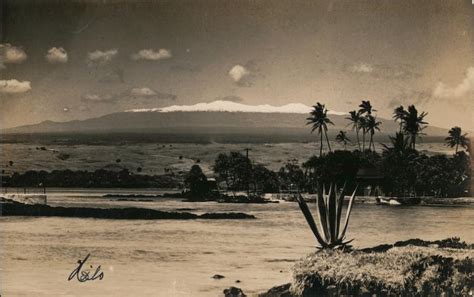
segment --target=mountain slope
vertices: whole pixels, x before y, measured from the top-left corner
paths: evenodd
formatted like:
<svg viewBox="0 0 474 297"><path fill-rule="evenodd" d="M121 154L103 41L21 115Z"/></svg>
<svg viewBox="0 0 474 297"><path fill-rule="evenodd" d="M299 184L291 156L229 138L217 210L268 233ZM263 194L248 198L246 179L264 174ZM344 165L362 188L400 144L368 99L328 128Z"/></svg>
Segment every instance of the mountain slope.
<svg viewBox="0 0 474 297"><path fill-rule="evenodd" d="M123 132L144 133L198 133L202 134L211 133L237 133L241 134L252 133L286 133L309 134L310 129L306 124L307 114L297 113L231 112L214 111L204 112L205 111L191 112L172 111L174 112L120 112L81 121L57 122L47 121L34 125L23 126L5 130L4 133L105 133ZM348 122L343 115L329 115L335 126L329 126L329 134L334 134L341 130L349 130ZM393 134L400 128L393 120L379 119L382 123L382 134ZM431 136L441 136L447 134L447 130L435 127L429 127L424 131Z"/></svg>

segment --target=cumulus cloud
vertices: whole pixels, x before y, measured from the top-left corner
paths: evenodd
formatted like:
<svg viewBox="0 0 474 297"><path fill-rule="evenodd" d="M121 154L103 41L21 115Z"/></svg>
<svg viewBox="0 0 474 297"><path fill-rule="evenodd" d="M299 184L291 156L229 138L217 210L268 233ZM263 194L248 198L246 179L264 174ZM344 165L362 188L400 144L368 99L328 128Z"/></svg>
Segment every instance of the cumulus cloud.
<svg viewBox="0 0 474 297"><path fill-rule="evenodd" d="M0 93L9 94L19 94L27 92L31 90L31 85L30 81L19 81L15 79L11 79L13 80L0 80Z"/></svg>
<svg viewBox="0 0 474 297"><path fill-rule="evenodd" d="M400 105L404 105L413 104L417 105L419 104L424 105L422 104L430 103L429 102L431 98L431 93L427 90L417 91L419 90L413 90L409 91L403 90L405 91L402 91L397 95L391 98L391 99L388 104L389 109L390 108L394 108Z"/></svg>
<svg viewBox="0 0 474 297"><path fill-rule="evenodd" d="M61 47L57 48L56 47L52 47L52 48L48 50L47 54L45 55L45 59L50 63L54 64L61 63L67 63L68 59L68 55L65 49Z"/></svg>
<svg viewBox="0 0 474 297"><path fill-rule="evenodd" d="M130 93L132 96L143 97L151 97L156 95L156 92L153 90L147 87L142 87L144 88L132 88L130 92Z"/></svg>
<svg viewBox="0 0 474 297"><path fill-rule="evenodd" d="M174 94L164 93L160 92L147 87L136 87L114 94L105 94L103 95L94 93L90 93L84 94L81 98L82 102L95 103L113 103L118 101L136 98L145 99L159 99L174 100L178 97Z"/></svg>
<svg viewBox="0 0 474 297"><path fill-rule="evenodd" d="M88 53L87 60L88 65L92 66L97 65L104 65L108 63L115 58L118 54L118 50L116 49L109 49L111 50L103 51L98 50Z"/></svg>
<svg viewBox="0 0 474 297"><path fill-rule="evenodd" d="M150 60L155 61L164 59L168 59L172 57L172 54L170 50L166 49L160 49L157 51L152 50L154 49L143 49L131 55L132 60Z"/></svg>
<svg viewBox="0 0 474 297"><path fill-rule="evenodd" d="M106 95L102 95L90 93L87 93L81 97L81 100L84 102L103 103L111 103L117 100L117 99L115 96L107 94Z"/></svg>
<svg viewBox="0 0 474 297"><path fill-rule="evenodd" d="M242 81L247 77L250 75L250 71L245 68L244 66L237 64L230 69L228 73L231 78L237 83L241 82Z"/></svg>
<svg viewBox="0 0 474 297"><path fill-rule="evenodd" d="M458 98L463 97L468 94L474 92L474 67L469 67L466 73L466 76L461 83L454 87L449 87L441 82L438 83L433 92L433 97L444 98Z"/></svg>
<svg viewBox="0 0 474 297"><path fill-rule="evenodd" d="M8 44L0 44L0 55L2 63L7 64L19 64L23 62L27 59L27 55L26 53L21 47L13 46L12 45L7 43Z"/></svg>
<svg viewBox="0 0 474 297"><path fill-rule="evenodd" d="M366 75L370 76L374 78L391 79L410 79L420 77L420 74L415 72L410 65L404 64L373 64L361 62L356 64L348 65L343 66L346 71L352 74L361 75Z"/></svg>
<svg viewBox="0 0 474 297"><path fill-rule="evenodd" d="M23 62L27 59L27 55L25 51L20 47L12 46L11 44L5 43L7 44L0 44L0 70L6 69L6 64L19 64Z"/></svg>
<svg viewBox="0 0 474 297"><path fill-rule="evenodd" d="M150 88L146 87L138 87L136 88L132 88L129 93L131 97L151 98L162 99L166 99L175 100L177 96L173 94L159 92Z"/></svg>
<svg viewBox="0 0 474 297"><path fill-rule="evenodd" d="M353 65L350 67L350 71L354 73L369 73L373 72L374 69L372 65L365 63L361 63Z"/></svg>

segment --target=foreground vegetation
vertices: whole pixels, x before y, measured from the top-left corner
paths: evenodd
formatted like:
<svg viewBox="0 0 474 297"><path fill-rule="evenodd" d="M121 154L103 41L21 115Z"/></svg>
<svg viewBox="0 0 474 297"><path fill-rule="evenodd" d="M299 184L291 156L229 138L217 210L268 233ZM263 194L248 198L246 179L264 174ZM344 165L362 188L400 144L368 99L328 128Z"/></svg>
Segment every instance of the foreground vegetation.
<svg viewBox="0 0 474 297"><path fill-rule="evenodd" d="M474 269L474 246L462 242L457 238L436 241L427 241L415 239L359 250L334 250L326 249L310 254L295 264L292 270L292 283L276 287L265 293L258 295L263 297L318 296L460 296L470 296L474 287L473 273Z"/></svg>
<svg viewBox="0 0 474 297"><path fill-rule="evenodd" d="M443 294L450 296L467 296L474 288L473 272L474 264L474 252L473 248L461 249L413 246L394 247L383 253L358 251L354 251L349 253L338 250L324 250L309 255L296 265L293 270L293 280L290 292L297 296L317 296L330 295L334 296L347 295L375 294L379 296L439 296Z"/></svg>

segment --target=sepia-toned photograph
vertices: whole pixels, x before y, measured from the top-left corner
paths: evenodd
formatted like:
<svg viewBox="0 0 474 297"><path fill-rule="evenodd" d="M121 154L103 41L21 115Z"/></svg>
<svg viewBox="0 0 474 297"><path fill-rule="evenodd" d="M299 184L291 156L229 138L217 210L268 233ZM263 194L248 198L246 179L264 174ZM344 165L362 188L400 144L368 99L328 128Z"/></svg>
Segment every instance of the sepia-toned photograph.
<svg viewBox="0 0 474 297"><path fill-rule="evenodd" d="M474 0L0 0L0 297L92 296L227 297L444 296L474 296L474 193L472 149L474 130Z"/></svg>

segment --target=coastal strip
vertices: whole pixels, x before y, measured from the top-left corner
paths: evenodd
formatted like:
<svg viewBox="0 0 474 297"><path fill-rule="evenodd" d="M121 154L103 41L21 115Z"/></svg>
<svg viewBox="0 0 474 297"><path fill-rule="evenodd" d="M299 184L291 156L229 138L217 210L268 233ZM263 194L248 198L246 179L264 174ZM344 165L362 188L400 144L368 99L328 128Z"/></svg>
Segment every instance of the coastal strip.
<svg viewBox="0 0 474 297"><path fill-rule="evenodd" d="M12 201L0 202L0 216L23 216L46 217L63 217L86 218L109 219L136 220L180 220L203 219L255 219L255 216L239 212L217 213L205 213L200 215L187 212L170 212L144 208L108 208L70 207L54 207L46 205L34 204L30 205Z"/></svg>

